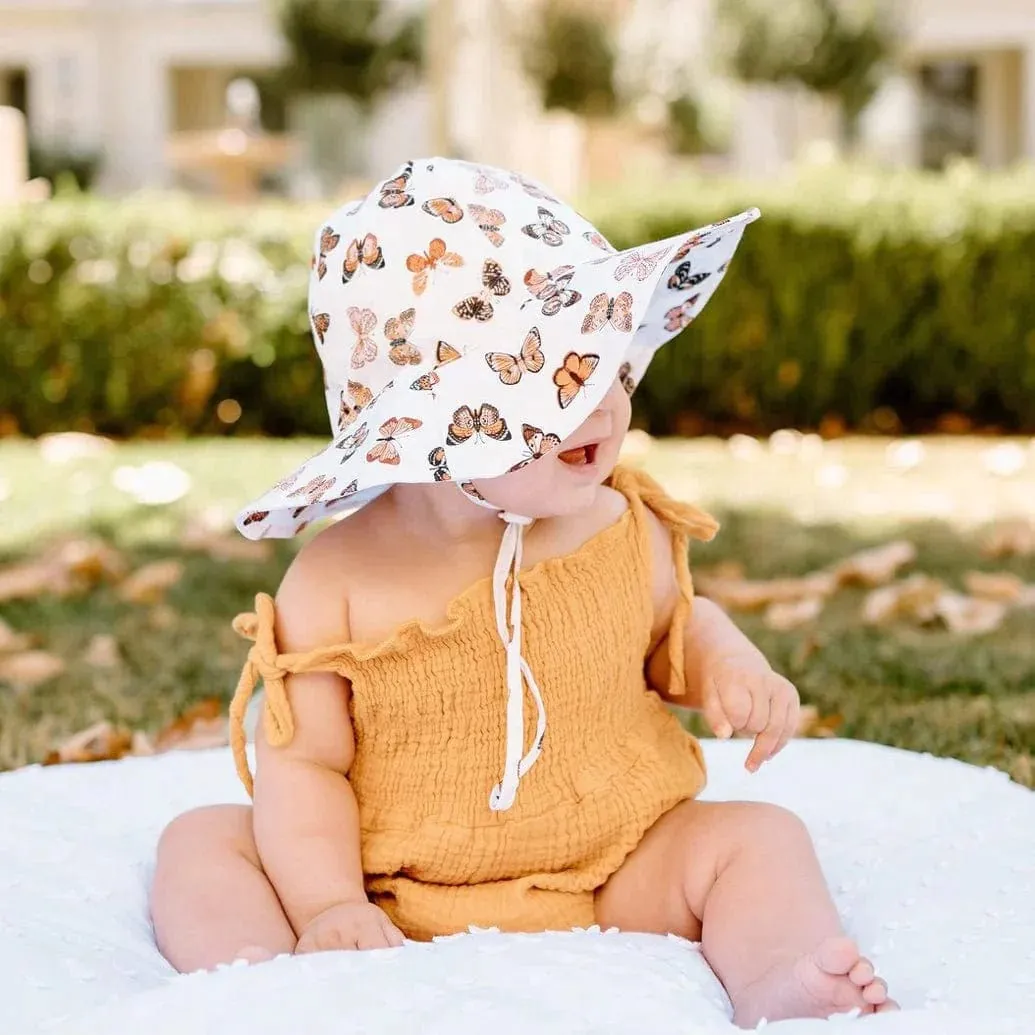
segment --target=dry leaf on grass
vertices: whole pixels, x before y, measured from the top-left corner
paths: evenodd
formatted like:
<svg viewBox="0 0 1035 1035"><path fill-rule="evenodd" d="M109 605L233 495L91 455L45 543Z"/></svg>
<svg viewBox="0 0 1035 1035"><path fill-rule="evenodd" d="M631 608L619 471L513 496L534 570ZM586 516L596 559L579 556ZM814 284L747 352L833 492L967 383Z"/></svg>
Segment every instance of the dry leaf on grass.
<svg viewBox="0 0 1035 1035"><path fill-rule="evenodd" d="M122 599L135 603L159 603L168 589L180 581L184 572L183 564L174 560L166 560L145 565L127 578L119 587L119 594Z"/></svg>
<svg viewBox="0 0 1035 1035"><path fill-rule="evenodd" d="M1019 576L1009 573L967 572L963 578L965 587L972 596L987 600L993 600L1008 604L1018 604L1027 588Z"/></svg>
<svg viewBox="0 0 1035 1035"><path fill-rule="evenodd" d="M132 753L135 735L128 728L114 725L107 721L103 721L73 735L45 757L42 764L47 765L115 760Z"/></svg>
<svg viewBox="0 0 1035 1035"><path fill-rule="evenodd" d="M1029 787L1035 787L1035 758L1029 754L1017 756L1010 768L1010 775L1016 782Z"/></svg>
<svg viewBox="0 0 1035 1035"><path fill-rule="evenodd" d="M31 689L59 675L65 671L66 666L63 660L54 655L42 650L30 650L0 657L0 682L5 682L24 689Z"/></svg>
<svg viewBox="0 0 1035 1035"><path fill-rule="evenodd" d="M0 569L0 602L17 599L35 598L47 593L59 596L67 596L86 587L63 569L53 564L33 561Z"/></svg>
<svg viewBox="0 0 1035 1035"><path fill-rule="evenodd" d="M979 635L993 631L1000 626L1008 611L1007 605L997 601L980 599L950 592L941 594L937 602L937 614L951 632L966 635Z"/></svg>
<svg viewBox="0 0 1035 1035"><path fill-rule="evenodd" d="M31 646L32 637L27 634L17 633L0 617L0 654L25 651Z"/></svg>
<svg viewBox="0 0 1035 1035"><path fill-rule="evenodd" d="M778 631L789 631L812 622L821 614L824 604L823 600L818 597L807 597L797 601L771 604L766 611L764 621L768 628Z"/></svg>
<svg viewBox="0 0 1035 1035"><path fill-rule="evenodd" d="M835 737L838 731L843 724L843 716L835 715L821 716L816 705L803 705L800 710L798 726L796 733L796 737L829 738Z"/></svg>
<svg viewBox="0 0 1035 1035"><path fill-rule="evenodd" d="M818 572L799 578L789 578L769 580L749 580L699 575L694 579L701 594L713 600L721 606L735 610L754 611L776 604L796 603L806 599L824 599L832 594L836 588L836 579L832 573Z"/></svg>
<svg viewBox="0 0 1035 1035"><path fill-rule="evenodd" d="M154 740L154 750L159 753L171 750L195 750L225 746L228 742L228 720L222 703L217 697L201 701L190 708L157 734Z"/></svg>
<svg viewBox="0 0 1035 1035"><path fill-rule="evenodd" d="M917 552L914 545L907 541L895 541L854 554L835 566L834 573L840 585L860 585L868 587L874 587L886 585L894 579L901 568L913 562L916 558Z"/></svg>
<svg viewBox="0 0 1035 1035"><path fill-rule="evenodd" d="M116 668L121 664L122 660L117 639L111 634L97 634L91 638L84 653L82 660L88 665L99 668Z"/></svg>
<svg viewBox="0 0 1035 1035"><path fill-rule="evenodd" d="M925 623L935 620L938 601L945 591L942 583L938 580L922 574L916 574L900 582L873 590L865 598L862 612L864 621L868 624L882 624L895 619L906 619Z"/></svg>
<svg viewBox="0 0 1035 1035"><path fill-rule="evenodd" d="M984 555L993 559L1030 556L1035 553L1035 523L1022 519L1012 519L999 522L990 529L982 545Z"/></svg>
<svg viewBox="0 0 1035 1035"><path fill-rule="evenodd" d="M117 582L124 578L129 569L128 562L118 551L101 540L93 538L84 539L78 538L58 542L43 554L42 560L55 566L75 578L92 585L105 581Z"/></svg>

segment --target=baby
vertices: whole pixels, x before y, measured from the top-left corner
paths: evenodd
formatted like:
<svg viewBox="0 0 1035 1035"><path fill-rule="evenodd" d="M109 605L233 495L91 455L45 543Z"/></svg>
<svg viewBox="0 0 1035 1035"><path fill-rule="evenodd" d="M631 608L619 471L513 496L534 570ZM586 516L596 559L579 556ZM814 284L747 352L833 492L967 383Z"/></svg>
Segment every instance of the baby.
<svg viewBox="0 0 1035 1035"><path fill-rule="evenodd" d="M237 526L249 537L294 535L317 517L339 517L301 548L273 600L265 595L234 626L254 642L231 711L235 758L253 805L200 808L171 822L159 844L151 907L159 948L181 972L289 953L390 947L482 926L533 932L590 926L678 935L697 942L729 994L736 1023L893 1009L885 985L841 926L808 834L798 818L775 805L697 801L706 779L702 752L665 702L698 708L718 737L753 736L746 766L752 773L781 750L797 728L798 694L711 601L692 600L688 542L714 536L715 521L618 461L635 385L656 349L693 321L718 286L753 212L646 247L617 254L591 225L535 182L495 168L433 158L407 164L366 198L339 211L317 235L310 288L311 322L326 381L334 441L241 513ZM242 717L260 676L267 691L253 783L244 747Z"/></svg>

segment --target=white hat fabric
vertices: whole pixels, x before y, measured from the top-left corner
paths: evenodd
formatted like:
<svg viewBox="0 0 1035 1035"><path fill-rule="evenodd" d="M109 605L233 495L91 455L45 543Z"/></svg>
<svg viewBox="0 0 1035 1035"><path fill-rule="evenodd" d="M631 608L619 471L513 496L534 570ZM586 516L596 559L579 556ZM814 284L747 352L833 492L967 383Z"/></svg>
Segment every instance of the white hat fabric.
<svg viewBox="0 0 1035 1035"><path fill-rule="evenodd" d="M314 519L352 513L394 484L454 480L462 484L501 475L542 456L571 434L591 414L617 376L631 393L658 349L698 316L721 282L746 226L760 215L755 208L715 224L618 253L589 222L539 184L511 171L449 159L411 160L363 199L340 208L316 234L309 293L310 322L324 374L333 442L239 512L235 524L246 538L292 537Z"/></svg>

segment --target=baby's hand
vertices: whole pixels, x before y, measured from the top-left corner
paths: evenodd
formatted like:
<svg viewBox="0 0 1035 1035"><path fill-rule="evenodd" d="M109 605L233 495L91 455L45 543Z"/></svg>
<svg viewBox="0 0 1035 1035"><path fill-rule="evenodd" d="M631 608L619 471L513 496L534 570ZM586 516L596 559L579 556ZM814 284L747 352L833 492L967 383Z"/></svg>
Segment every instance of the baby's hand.
<svg viewBox="0 0 1035 1035"><path fill-rule="evenodd" d="M337 950L363 950L402 946L405 938L381 909L367 901L353 901L332 906L316 916L302 931L294 951L298 954Z"/></svg>
<svg viewBox="0 0 1035 1035"><path fill-rule="evenodd" d="M754 743L744 764L749 771L756 772L762 763L774 757L795 733L798 724L800 705L798 692L790 682L773 671L762 655L739 653L717 657L708 663L704 675L702 710L706 720L717 737L725 739L737 733L755 735Z"/></svg>

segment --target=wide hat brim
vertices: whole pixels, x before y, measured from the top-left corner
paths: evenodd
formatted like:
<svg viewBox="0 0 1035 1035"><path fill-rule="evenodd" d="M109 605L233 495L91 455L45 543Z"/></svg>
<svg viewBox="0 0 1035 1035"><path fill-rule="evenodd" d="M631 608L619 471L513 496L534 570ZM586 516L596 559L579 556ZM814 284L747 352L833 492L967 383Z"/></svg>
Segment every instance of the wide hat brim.
<svg viewBox="0 0 1035 1035"><path fill-rule="evenodd" d="M618 376L632 392L657 350L696 320L722 282L747 226L760 216L755 208L733 217L662 240L579 262L567 283L578 288L581 302L544 315L544 301L523 283L514 284L518 298L492 325L492 336L469 347L446 367L437 360L434 341L423 342L423 364L402 367L343 433L239 512L234 523L246 538L291 538L314 520L350 515L394 485L450 480L461 483L497 477L536 459L545 441L565 440L591 415ZM521 363L523 343L541 352L542 362ZM506 359L487 359L510 354L515 361L508 371ZM417 391L418 384L431 382L434 390ZM520 382L507 384L517 373Z"/></svg>

